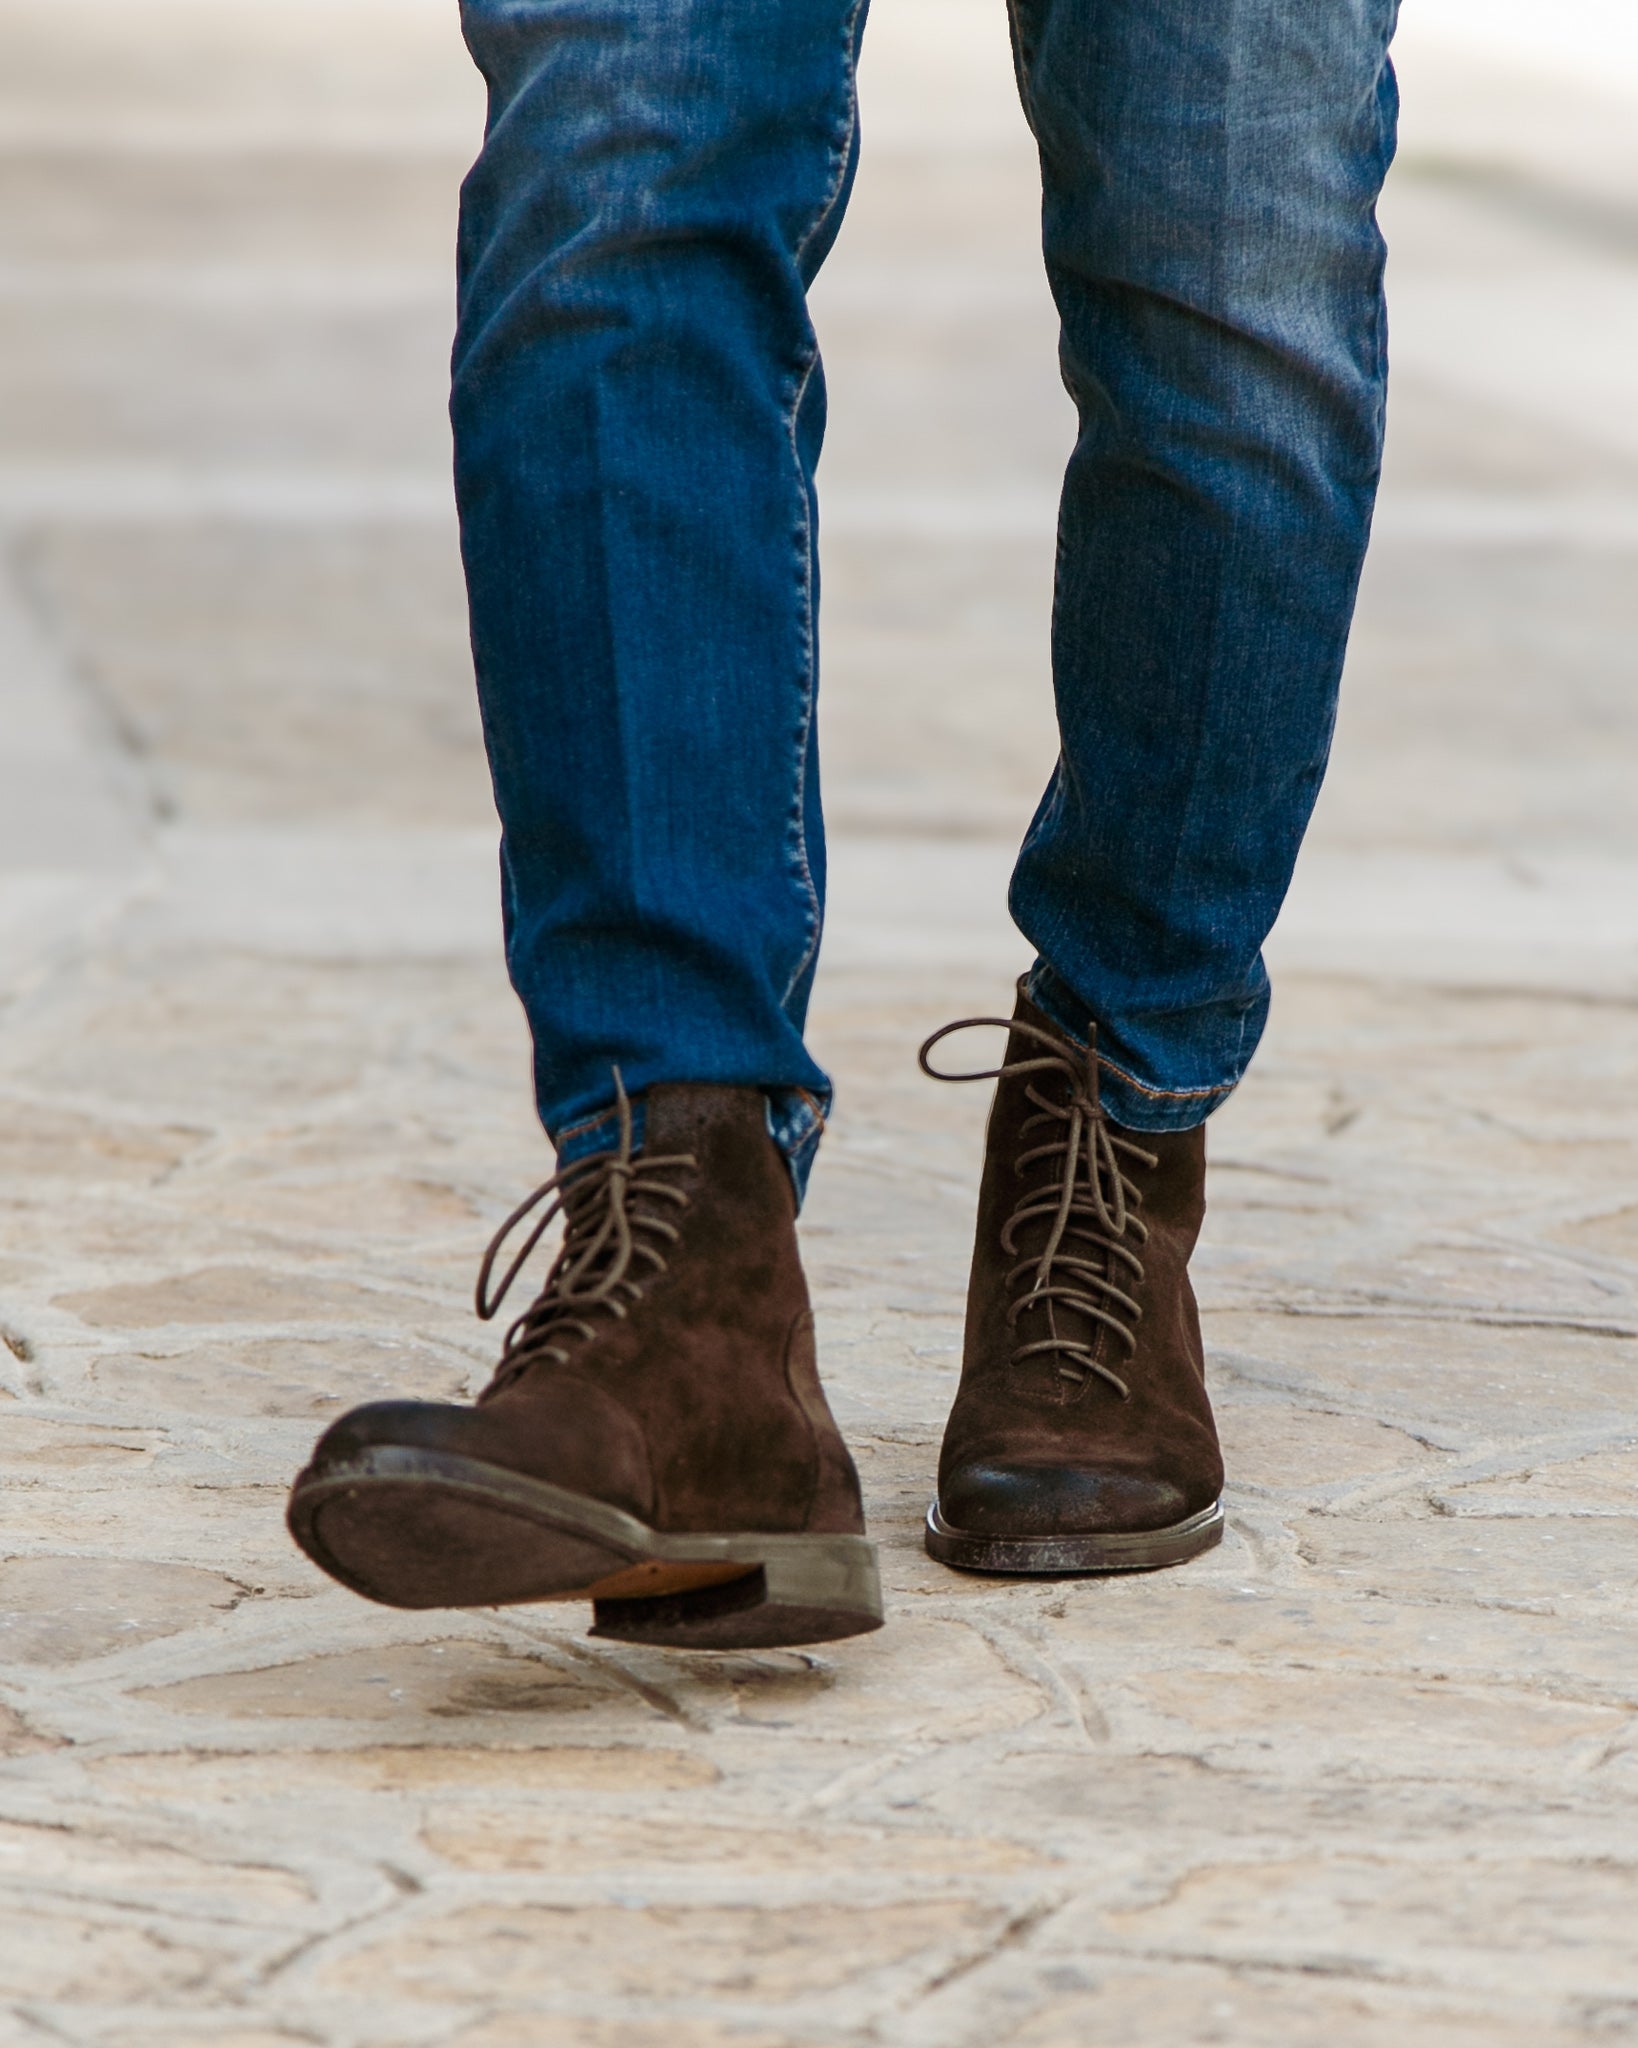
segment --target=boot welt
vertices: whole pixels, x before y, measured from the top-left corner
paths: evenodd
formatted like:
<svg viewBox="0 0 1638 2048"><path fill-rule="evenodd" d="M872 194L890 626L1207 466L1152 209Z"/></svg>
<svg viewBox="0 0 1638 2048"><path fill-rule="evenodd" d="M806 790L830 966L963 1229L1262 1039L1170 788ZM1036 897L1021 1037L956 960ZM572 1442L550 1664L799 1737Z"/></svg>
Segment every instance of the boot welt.
<svg viewBox="0 0 1638 2048"><path fill-rule="evenodd" d="M1016 1576L1063 1576L1150 1570L1181 1563L1217 1545L1222 1540L1225 1519L1220 1501L1168 1527L1150 1531L1117 1531L1039 1536L999 1536L961 1531L943 1520L936 1499L926 1515L925 1548L935 1560L960 1569Z"/></svg>
<svg viewBox="0 0 1638 2048"><path fill-rule="evenodd" d="M307 1468L294 1483L288 1514L290 1532L302 1551L338 1582L381 1604L416 1609L592 1599L596 1636L665 1646L731 1649L833 1640L881 1627L882 1609L874 1545L860 1535L657 1531L617 1507L565 1488L455 1453L376 1444L341 1462Z"/></svg>

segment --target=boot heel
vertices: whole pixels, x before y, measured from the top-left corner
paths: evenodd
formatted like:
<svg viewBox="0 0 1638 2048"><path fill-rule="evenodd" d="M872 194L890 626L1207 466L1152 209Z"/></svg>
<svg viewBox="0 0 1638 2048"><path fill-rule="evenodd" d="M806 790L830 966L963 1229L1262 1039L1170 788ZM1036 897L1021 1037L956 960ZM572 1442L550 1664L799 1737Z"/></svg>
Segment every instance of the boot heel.
<svg viewBox="0 0 1638 2048"><path fill-rule="evenodd" d="M858 1536L764 1538L761 1563L737 1579L688 1591L647 1597L598 1599L594 1603L593 1637L662 1647L716 1650L766 1648L841 1639L880 1628L883 1612L874 1546Z"/></svg>

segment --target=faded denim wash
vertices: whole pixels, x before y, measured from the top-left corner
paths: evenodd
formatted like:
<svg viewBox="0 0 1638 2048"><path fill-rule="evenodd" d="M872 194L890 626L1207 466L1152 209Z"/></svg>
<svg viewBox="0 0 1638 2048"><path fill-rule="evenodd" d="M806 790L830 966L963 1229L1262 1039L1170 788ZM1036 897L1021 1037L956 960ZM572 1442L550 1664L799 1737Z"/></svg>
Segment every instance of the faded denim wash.
<svg viewBox="0 0 1638 2048"><path fill-rule="evenodd" d="M830 1091L802 1039L824 908L824 857L815 738L817 461L824 425L824 382L804 296L839 227L858 153L855 74L865 0L463 0L464 33L490 88L487 139L463 190L452 414L474 653L499 813L507 959L533 1033L539 1110L566 1158L608 1142L612 1063L633 1095L664 1079L758 1084L800 1187ZM1096 1019L1112 1114L1140 1131L1192 1126L1232 1090L1257 1045L1269 1000L1260 947L1279 907L1322 776L1380 461L1386 366L1377 194L1392 154L1396 101L1388 50L1395 0L1016 0L1011 26L1021 95L1042 156L1045 263L1062 320L1061 369L1081 419L1061 503L1053 650L1062 755L1019 855L1010 906L1038 955L1031 992L1071 1032Z"/></svg>

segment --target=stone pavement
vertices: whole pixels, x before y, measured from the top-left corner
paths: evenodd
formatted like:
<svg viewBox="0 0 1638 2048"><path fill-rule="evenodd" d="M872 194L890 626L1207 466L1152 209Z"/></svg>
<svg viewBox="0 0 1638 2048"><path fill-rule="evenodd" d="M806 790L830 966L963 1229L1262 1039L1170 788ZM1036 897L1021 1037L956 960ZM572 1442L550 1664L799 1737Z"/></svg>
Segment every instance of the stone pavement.
<svg viewBox="0 0 1638 2048"><path fill-rule="evenodd" d="M1052 754L1043 650L1054 478L1068 428L1032 242L1031 164L988 0L879 0L866 84L867 157L852 221L818 295L836 419L827 466L827 735L836 907L814 1028L842 1104L805 1223L827 1371L865 1473L892 1606L884 1634L818 1651L695 1659L589 1643L576 1609L405 1617L358 1603L309 1570L282 1533L282 1489L322 1420L363 1397L481 1385L491 1351L466 1302L487 1230L549 1163L526 1104L524 1039L497 960L491 820L464 650L441 413L453 193L480 114L449 15L431 0L0 0L0 1513L0 2040L129 2048L818 2048L821 2043L1040 2048L1537 2048L1638 2039L1638 828L1632 652L1638 621L1638 130L1629 101L1420 32L1404 51L1412 114L1391 200L1397 357L1393 456L1331 784L1275 949L1280 993L1264 1058L1213 1128L1213 1209L1198 1273L1232 1476L1229 1540L1208 1560L1149 1580L1018 1585L956 1578L924 1559L918 1532L952 1375L982 1102L914 1075L916 1039L948 1016L1002 1003L1019 953L1000 908L1008 856Z"/></svg>

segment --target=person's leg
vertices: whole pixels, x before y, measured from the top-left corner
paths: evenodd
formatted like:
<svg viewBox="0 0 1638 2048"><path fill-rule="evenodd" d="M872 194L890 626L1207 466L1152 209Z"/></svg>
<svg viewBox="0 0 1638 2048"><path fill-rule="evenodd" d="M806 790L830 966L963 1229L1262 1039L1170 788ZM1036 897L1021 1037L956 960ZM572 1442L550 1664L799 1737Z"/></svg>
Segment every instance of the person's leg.
<svg viewBox="0 0 1638 2048"><path fill-rule="evenodd" d="M775 1129L800 1181L819 1131L829 1086L801 1039L821 928L824 870L814 726L817 584L813 474L824 423L823 383L804 293L836 234L856 158L854 71L864 0L464 0L464 33L490 88L487 139L463 190L452 404L457 485L478 682L502 832L507 959L533 1035L538 1106L563 1161L613 1142L611 1065L639 1101L658 1082L744 1084L769 1090Z"/></svg>
<svg viewBox="0 0 1638 2048"><path fill-rule="evenodd" d="M1326 763L1338 683L1379 470L1386 376L1383 253L1373 208L1393 147L1396 101L1387 52L1396 0L1013 0L1020 89L1041 149L1047 270L1062 318L1062 369L1081 421L1062 499L1053 656L1063 753L1017 863L1012 911L1040 955L1030 991L1045 1011L1078 1036L1096 1020L1111 1112L1139 1131L1180 1130L1200 1121L1238 1081L1259 1040L1269 998L1259 949L1282 901Z"/></svg>
<svg viewBox="0 0 1638 2048"><path fill-rule="evenodd" d="M540 1291L510 1325L495 1376L474 1405L387 1400L351 1412L325 1432L291 1494L290 1529L316 1564L366 1596L409 1608L589 1597L602 1635L690 1647L752 1647L846 1636L880 1625L880 1595L854 1467L823 1396L793 1219L829 1091L801 1042L824 890L813 723L816 596L813 487L824 401L804 292L834 233L853 168L857 0L465 0L465 33L491 88L487 140L463 193L453 399L458 493L480 695L500 813L508 960L534 1036L538 1103L560 1170L503 1224L479 1272L478 1313L492 1317L558 1212L563 1240Z"/></svg>
<svg viewBox="0 0 1638 2048"><path fill-rule="evenodd" d="M1053 650L1062 757L1018 859L1011 908L1040 955L1020 994L998 1082L979 1205L962 1381L945 1435L927 1548L947 1563L1012 1573L1131 1569L1180 1562L1219 1540L1222 1471L1188 1266L1204 1209L1204 1119L1241 1077L1268 1006L1260 948L1281 902L1326 762L1337 687L1378 474L1385 376L1382 253L1373 207L1392 149L1395 103L1387 52L1395 0L1012 0L1018 78L1043 161L1045 252L1062 323L1061 364L1081 421L1062 500Z"/></svg>

